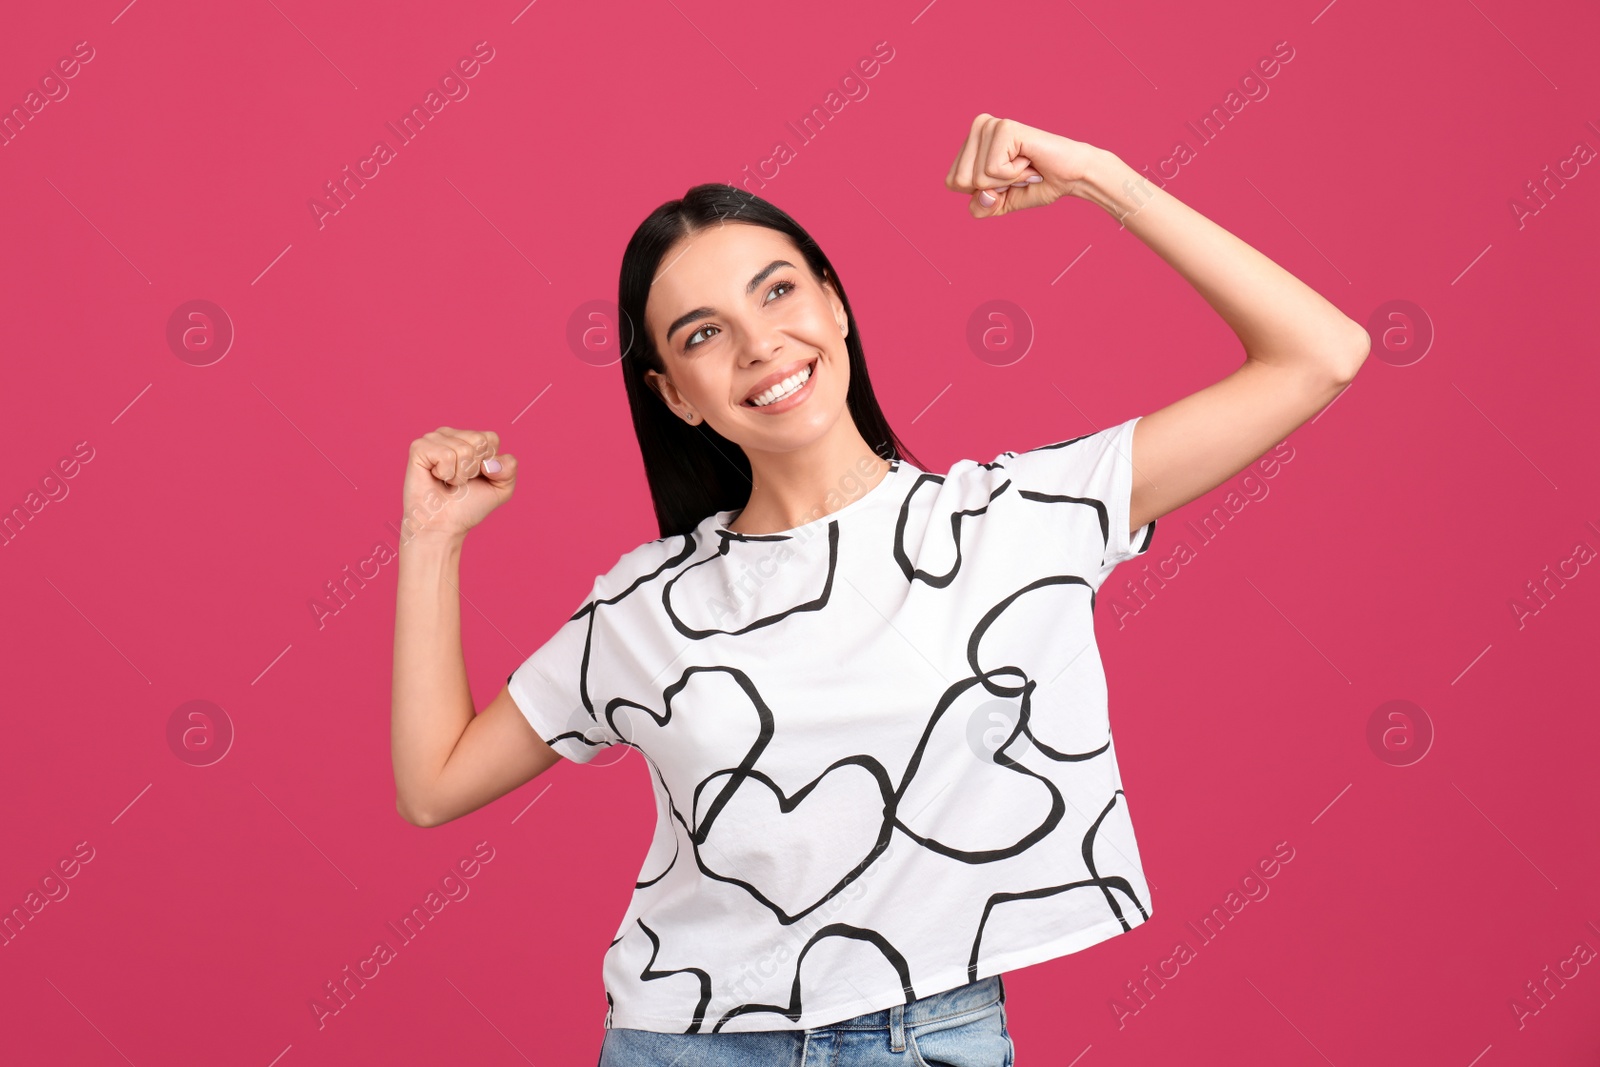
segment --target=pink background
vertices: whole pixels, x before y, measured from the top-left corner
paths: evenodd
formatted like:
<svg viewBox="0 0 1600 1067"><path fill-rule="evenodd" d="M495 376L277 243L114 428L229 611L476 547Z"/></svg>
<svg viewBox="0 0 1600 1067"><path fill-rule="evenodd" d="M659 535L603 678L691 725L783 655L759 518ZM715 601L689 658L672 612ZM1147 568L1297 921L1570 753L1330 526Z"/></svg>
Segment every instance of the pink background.
<svg viewBox="0 0 1600 1067"><path fill-rule="evenodd" d="M388 740L395 567L391 562L320 627L310 602L394 535L408 441L440 425L493 429L525 465L517 498L471 535L463 561L464 645L480 708L624 551L657 535L617 369L568 345L569 318L588 300L614 300L622 246L649 210L701 180L734 180L787 140L796 156L758 191L808 227L842 272L889 420L932 469L1071 437L1153 411L1226 375L1243 357L1235 336L1179 276L1099 209L1077 200L980 224L942 179L975 114L984 110L1111 149L1136 167L1155 164L1281 40L1294 57L1166 187L1363 321L1391 299L1417 304L1437 336L1419 362L1384 335L1349 392L1289 438L1294 455L1210 544L1187 526L1222 503L1224 488L1159 521L1151 565L1187 539L1197 556L1119 626L1114 605L1135 564L1112 576L1097 613L1122 771L1154 899L1151 923L1086 951L1007 975L1019 1063L1592 1064L1600 1048L1600 964L1533 999L1526 986L1600 944L1600 859L1593 666L1600 567L1575 563L1520 620L1511 604L1600 535L1593 421L1600 165L1586 165L1520 226L1509 202L1582 143L1600 149L1599 15L1583 3L1271 4L803 4L243 3L108 2L15 7L0 34L0 101L8 111L84 39L95 55L1 152L7 511L61 491L0 547L6 635L0 907L18 908L82 841L94 855L0 952L1 1060L82 1064L593 1063L605 1012L599 969L649 840L653 813L643 762L562 766L488 808L429 831L396 815ZM320 229L307 204L481 40L495 51L468 88ZM311 1002L482 841L494 855L424 932L319 1028ZM237 333L224 359L195 367L167 345L168 319L195 298L218 304ZM967 347L969 317L997 298L1021 307L1033 334L1026 358L998 367ZM168 737L176 708L212 701L235 735L224 759L196 767ZM1189 929L1282 841L1295 855L1211 944ZM789 129L883 40L895 54L811 144ZM1197 956L1141 1004L1127 989L1182 938ZM1417 704L1410 733L1369 744L1369 720L1387 700ZM47 478L81 441L93 455L65 482ZM1393 765L1413 744L1425 716L1434 738L1420 762Z"/></svg>

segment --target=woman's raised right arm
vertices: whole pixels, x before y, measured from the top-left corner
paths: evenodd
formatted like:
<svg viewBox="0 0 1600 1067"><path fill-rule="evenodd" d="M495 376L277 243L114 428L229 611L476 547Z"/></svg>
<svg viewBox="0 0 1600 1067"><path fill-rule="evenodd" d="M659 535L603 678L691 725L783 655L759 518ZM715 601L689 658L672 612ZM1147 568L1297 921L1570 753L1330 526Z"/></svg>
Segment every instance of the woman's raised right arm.
<svg viewBox="0 0 1600 1067"><path fill-rule="evenodd" d="M532 779L561 758L532 729L505 689L479 715L474 713L460 634L459 563L467 532L512 495L517 467L514 455L499 454L496 433L441 428L411 443L404 493L405 512L400 545L393 674L391 740L398 812L416 826L434 826L473 811Z"/></svg>

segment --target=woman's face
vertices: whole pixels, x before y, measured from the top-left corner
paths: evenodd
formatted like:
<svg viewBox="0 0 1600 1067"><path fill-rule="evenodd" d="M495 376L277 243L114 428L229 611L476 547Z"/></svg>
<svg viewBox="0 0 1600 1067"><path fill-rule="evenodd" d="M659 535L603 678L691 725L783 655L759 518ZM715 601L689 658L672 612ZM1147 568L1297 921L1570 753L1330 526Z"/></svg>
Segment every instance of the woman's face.
<svg viewBox="0 0 1600 1067"><path fill-rule="evenodd" d="M726 221L683 238L665 254L646 303L646 325L666 368L665 376L651 369L646 378L676 414L695 425L703 421L724 437L750 450L788 452L824 436L845 409L849 372L845 309L831 287L817 281L793 242L782 233L760 225ZM772 402L782 387L771 387L808 370L811 376L789 395Z"/></svg>

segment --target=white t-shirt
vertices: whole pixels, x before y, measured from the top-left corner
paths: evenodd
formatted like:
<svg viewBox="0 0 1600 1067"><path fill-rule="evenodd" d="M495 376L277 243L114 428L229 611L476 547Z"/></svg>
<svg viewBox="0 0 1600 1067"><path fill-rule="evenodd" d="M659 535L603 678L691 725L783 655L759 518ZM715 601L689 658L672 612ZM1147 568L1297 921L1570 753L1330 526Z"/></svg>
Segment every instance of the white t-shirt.
<svg viewBox="0 0 1600 1067"><path fill-rule="evenodd" d="M539 736L570 761L610 763L630 746L642 753L653 783L659 821L626 912L603 962L608 1026L670 1032L785 1030L820 1027L1083 949L1144 922L1153 912L1112 744L1105 681L1091 623L1095 593L1116 565L1149 549L1154 520L1129 537L1133 419L1094 434L932 474L897 459L880 482L833 513L780 534L742 535L726 530L737 510L709 515L692 533L653 540L623 555L569 620L509 677L510 693Z"/></svg>

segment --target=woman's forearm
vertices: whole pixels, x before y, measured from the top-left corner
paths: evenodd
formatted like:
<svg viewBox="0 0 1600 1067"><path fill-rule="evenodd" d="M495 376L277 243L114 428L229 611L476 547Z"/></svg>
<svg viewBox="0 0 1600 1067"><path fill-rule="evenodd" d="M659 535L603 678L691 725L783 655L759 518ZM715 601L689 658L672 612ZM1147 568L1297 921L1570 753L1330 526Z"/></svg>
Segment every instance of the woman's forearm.
<svg viewBox="0 0 1600 1067"><path fill-rule="evenodd" d="M1113 153L1101 149L1073 193L1100 205L1174 268L1198 291L1239 337L1248 358L1277 366L1330 370L1341 378L1353 376L1369 348L1364 329L1308 286L1248 244L1150 182Z"/></svg>
<svg viewBox="0 0 1600 1067"><path fill-rule="evenodd" d="M459 574L463 536L437 537L423 533L403 541L400 547L392 692L391 742L398 810L411 822L426 820L432 787L475 713L461 644Z"/></svg>

